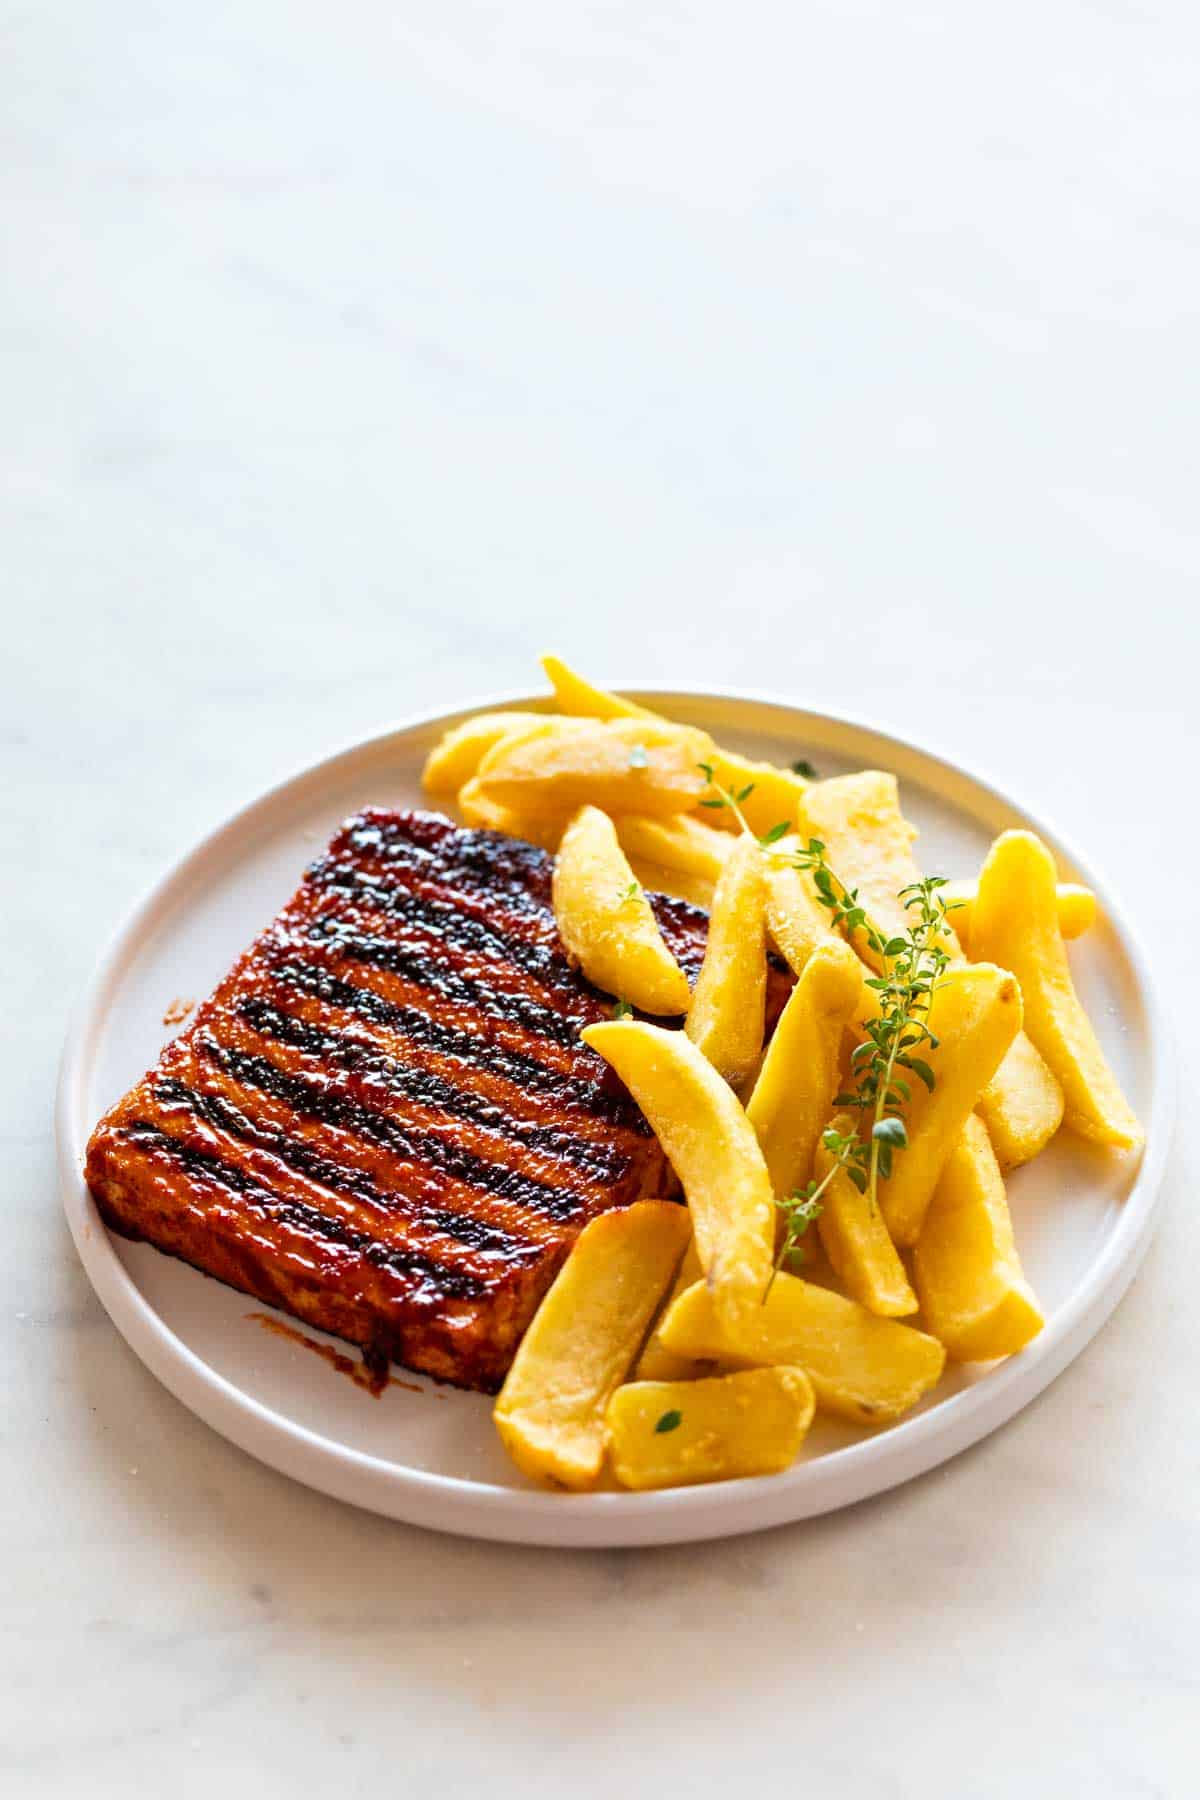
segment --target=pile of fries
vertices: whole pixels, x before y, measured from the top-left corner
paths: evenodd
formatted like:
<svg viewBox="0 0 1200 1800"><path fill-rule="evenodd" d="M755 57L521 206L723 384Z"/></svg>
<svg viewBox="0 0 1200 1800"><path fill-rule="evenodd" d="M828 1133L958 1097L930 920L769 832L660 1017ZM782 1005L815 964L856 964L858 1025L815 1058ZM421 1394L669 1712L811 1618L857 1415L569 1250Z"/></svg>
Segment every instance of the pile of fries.
<svg viewBox="0 0 1200 1800"><path fill-rule="evenodd" d="M614 1000L614 1018L582 1034L628 1086L661 1143L687 1203L654 1198L597 1218L583 1231L524 1339L494 1409L498 1432L516 1463L534 1478L580 1491L614 1480L637 1490L780 1471L794 1461L817 1409L874 1428L896 1421L938 1383L947 1360L984 1361L1015 1354L1042 1329L1043 1317L1021 1267L1006 1198L1004 1174L1035 1157L1063 1126L1115 1151L1137 1153L1143 1139L1074 990L1064 943L1092 925L1097 907L1089 890L1059 882L1051 851L1032 833L1011 830L996 840L977 879L941 886L935 979L925 1005L918 1079L897 1081L869 1186L845 1151L861 1128L843 1090L871 1051L882 986L911 926L910 896L921 880L893 775L872 770L822 781L736 756L692 729L592 686L552 657L544 658L558 711L479 714L448 732L427 760L425 787L469 822L532 841L555 853L554 911L566 952ZM673 892L710 909L706 955L693 989L665 943L646 892ZM773 1034L765 1041L768 956L787 962L797 980ZM813 1232L784 1238L810 1194Z"/></svg>

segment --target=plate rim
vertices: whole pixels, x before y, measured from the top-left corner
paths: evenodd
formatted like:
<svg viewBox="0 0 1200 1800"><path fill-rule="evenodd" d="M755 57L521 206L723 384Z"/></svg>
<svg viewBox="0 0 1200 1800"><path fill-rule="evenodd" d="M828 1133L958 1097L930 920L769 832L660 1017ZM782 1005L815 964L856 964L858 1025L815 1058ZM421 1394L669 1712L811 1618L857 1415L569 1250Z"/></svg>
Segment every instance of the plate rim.
<svg viewBox="0 0 1200 1800"><path fill-rule="evenodd" d="M91 1125L83 1112L83 1086L110 992L157 910L169 908L190 871L256 814L345 760L422 729L444 727L476 711L532 707L536 699L510 690L416 713L337 745L275 781L221 819L144 888L111 931L72 1011L60 1063L54 1112L60 1196L75 1246L97 1296L120 1334L161 1383L206 1424L258 1460L318 1491L390 1517L457 1535L546 1547L625 1547L713 1539L815 1516L881 1493L945 1462L1008 1421L1049 1385L1101 1328L1132 1281L1159 1220L1161 1185L1172 1145L1178 1076L1173 1026L1143 940L1092 858L988 776L925 740L903 736L851 715L803 706L769 691L614 683L618 691L648 702L732 703L776 713L800 737L807 722L852 736L902 760L914 758L1030 823L1102 898L1106 918L1134 974L1152 1055L1146 1147L1115 1226L1077 1287L1029 1348L997 1365L985 1378L918 1415L795 1468L790 1474L646 1493L561 1494L509 1487L405 1467L312 1430L243 1391L205 1362L157 1313L123 1264L82 1177L82 1154Z"/></svg>

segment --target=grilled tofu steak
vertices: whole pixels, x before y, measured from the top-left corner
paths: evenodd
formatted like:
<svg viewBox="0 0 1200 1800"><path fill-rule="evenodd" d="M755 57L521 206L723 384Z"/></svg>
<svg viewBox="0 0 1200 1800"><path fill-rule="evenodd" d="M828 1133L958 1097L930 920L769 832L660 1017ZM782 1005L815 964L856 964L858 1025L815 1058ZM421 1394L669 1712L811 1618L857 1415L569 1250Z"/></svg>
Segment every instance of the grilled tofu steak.
<svg viewBox="0 0 1200 1800"><path fill-rule="evenodd" d="M670 1171L638 1108L603 1061L579 1041L580 1028L611 1013L612 1002L568 964L551 911L551 858L532 846L493 832L461 829L439 815L370 809L347 821L291 900L146 1075L103 1119L90 1140L85 1176L106 1223L310 1324L360 1345L373 1365L393 1361L472 1389L496 1391L528 1322L580 1229L596 1214L664 1191ZM693 980L704 951L707 915L683 901L652 897L667 944ZM787 978L775 974L772 1013L777 1013Z"/></svg>

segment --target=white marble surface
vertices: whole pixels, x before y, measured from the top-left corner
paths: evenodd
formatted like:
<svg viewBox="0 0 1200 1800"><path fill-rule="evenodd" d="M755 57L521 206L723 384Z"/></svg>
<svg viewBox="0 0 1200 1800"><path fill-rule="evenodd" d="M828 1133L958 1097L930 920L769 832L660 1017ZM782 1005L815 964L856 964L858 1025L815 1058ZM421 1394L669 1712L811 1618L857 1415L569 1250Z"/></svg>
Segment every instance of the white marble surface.
<svg viewBox="0 0 1200 1800"><path fill-rule="evenodd" d="M0 1789L19 1797L413 1792L723 1794L797 1786L821 1796L1171 1796L1195 1793L1199 1576L1194 1055L1185 1044L1183 1126L1162 1233L1126 1302L1093 1348L1017 1423L934 1475L847 1514L740 1542L665 1552L542 1555L445 1540L355 1514L270 1475L197 1424L136 1364L94 1303L59 1219L49 1129L54 1065L68 1010L108 929L155 871L239 800L322 748L416 706L526 681L533 651L556 644L602 676L765 687L920 733L1001 776L1098 855L1176 975L1195 957L1197 308L1200 304L1200 27L1189 5L767 6L319 6L308 0L218 0L206 7L47 3L4 8L0 180L7 257L0 311L4 596L4 1212Z"/></svg>

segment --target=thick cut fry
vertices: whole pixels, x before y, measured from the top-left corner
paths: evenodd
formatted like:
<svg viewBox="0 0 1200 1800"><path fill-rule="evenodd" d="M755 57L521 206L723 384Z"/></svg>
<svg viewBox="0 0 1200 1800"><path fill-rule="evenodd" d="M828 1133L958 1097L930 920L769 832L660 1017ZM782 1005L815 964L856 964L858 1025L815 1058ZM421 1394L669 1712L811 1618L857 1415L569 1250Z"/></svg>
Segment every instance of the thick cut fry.
<svg viewBox="0 0 1200 1800"><path fill-rule="evenodd" d="M566 828L555 861L552 890L556 923L566 951L595 985L630 1002L635 1008L660 1016L686 1013L691 998L687 979L665 943L646 895L636 881L621 849L611 819L594 807L583 807Z"/></svg>
<svg viewBox="0 0 1200 1800"><path fill-rule="evenodd" d="M944 1345L950 1358L961 1361L989 1360L1016 1353L1041 1330L1044 1320L1020 1266L1001 1173L983 1120L973 1114L951 1154L930 1205L913 1256L913 1274L925 1325Z"/></svg>
<svg viewBox="0 0 1200 1800"><path fill-rule="evenodd" d="M1059 929L1064 939L1074 939L1093 929L1099 908L1094 892L1083 885L1059 882L1057 886L1057 905ZM978 890L978 880L949 881L941 893L948 906L952 906L951 921L965 952L971 955L971 922Z"/></svg>
<svg viewBox="0 0 1200 1800"><path fill-rule="evenodd" d="M685 1027L688 1036L714 1066L735 1088L745 1081L757 1065L763 1045L767 972L766 951L765 898L762 852L754 839L743 835L733 846L716 887L703 962L693 990Z"/></svg>
<svg viewBox="0 0 1200 1800"><path fill-rule="evenodd" d="M557 656L546 654L541 659L541 665L553 688L556 702L564 714L604 720L619 718L661 719L661 715L656 714L634 702L596 687L570 668Z"/></svg>
<svg viewBox="0 0 1200 1800"><path fill-rule="evenodd" d="M815 1404L812 1384L802 1369L783 1366L753 1369L690 1382L642 1381L619 1388L607 1406L607 1437L616 1480L629 1489L644 1490L779 1473L793 1463L811 1423Z"/></svg>
<svg viewBox="0 0 1200 1800"><path fill-rule="evenodd" d="M834 1173L822 1196L818 1227L822 1245L834 1270L849 1294L873 1313L886 1317L904 1317L916 1311L918 1302L877 1205L873 1205L869 1196L859 1191L844 1168ZM816 1150L815 1171L818 1179L824 1179L832 1166L831 1154L820 1144ZM832 1122L842 1135L854 1128L851 1115L841 1115Z"/></svg>
<svg viewBox="0 0 1200 1800"><path fill-rule="evenodd" d="M837 939L819 947L806 965L786 1005L773 1034L746 1110L759 1141L777 1198L787 1196L806 1183L812 1171L813 1155L840 1084L840 1051L843 1032L856 1011L863 984L863 967L849 946Z"/></svg>
<svg viewBox="0 0 1200 1800"><path fill-rule="evenodd" d="M615 819L619 842L628 856L688 875L699 877L714 885L719 878L734 841L728 833L719 831L689 813L669 818L657 818L626 814Z"/></svg>
<svg viewBox="0 0 1200 1800"><path fill-rule="evenodd" d="M1000 961L1020 982L1028 1033L1061 1084L1066 1096L1066 1125L1094 1141L1128 1150L1143 1143L1143 1132L1108 1065L1074 987L1059 926L1054 857L1040 839L1028 831L1008 831L996 839L981 874L972 923L972 940L976 955Z"/></svg>
<svg viewBox="0 0 1200 1800"><path fill-rule="evenodd" d="M694 1235L689 1235L689 1240L673 1284L662 1306L659 1318L649 1336L635 1369L634 1378L638 1381L682 1381L695 1379L699 1375L711 1372L711 1365L675 1355L662 1344L658 1326L676 1297L700 1279L703 1273L695 1246Z"/></svg>
<svg viewBox="0 0 1200 1800"><path fill-rule="evenodd" d="M818 1408L867 1426L890 1423L912 1407L940 1380L946 1353L937 1340L909 1325L876 1316L853 1300L790 1275L777 1275L766 1301L746 1314L736 1337L723 1329L710 1295L702 1283L687 1290L674 1302L660 1326L664 1343L677 1354L743 1366L795 1365L804 1369L813 1384Z"/></svg>
<svg viewBox="0 0 1200 1800"><path fill-rule="evenodd" d="M669 1201L646 1201L596 1217L580 1235L524 1337L494 1408L495 1427L513 1459L526 1474L576 1488L590 1487L600 1472L604 1454L604 1416L610 1397L625 1378L684 1249L689 1228L685 1210Z"/></svg>
<svg viewBox="0 0 1200 1800"><path fill-rule="evenodd" d="M774 1243L774 1208L769 1176L752 1128L732 1091L683 1032L666 1030L639 1020L594 1023L582 1032L583 1040L608 1061L625 1083L648 1120L683 1187L691 1214L697 1251L718 1315L730 1326L758 1306L771 1274Z"/></svg>
<svg viewBox="0 0 1200 1800"><path fill-rule="evenodd" d="M515 711L483 713L474 715L446 732L428 756L423 773L423 786L428 792L445 793L456 792L475 776L484 755L503 738L547 722L544 715Z"/></svg>
<svg viewBox="0 0 1200 1800"><path fill-rule="evenodd" d="M799 802L808 783L794 772L711 747L705 758L712 764L716 781L722 791L731 788L740 793L749 785L754 790L741 802L747 821L754 832L764 834L781 820L795 821L799 815ZM554 690L555 700L563 714L602 720L639 719L663 721L663 716L587 681L554 655L542 656L541 664ZM732 813L713 811L713 825L733 829L736 823ZM651 855L650 860L664 860Z"/></svg>
<svg viewBox="0 0 1200 1800"><path fill-rule="evenodd" d="M697 805L706 786L698 765L711 754L711 742L702 731L649 721L619 719L608 721L563 721L570 729L537 727L501 740L483 757L477 779L484 796L516 810L571 811L590 803L612 814L630 812L660 817L689 811Z"/></svg>
<svg viewBox="0 0 1200 1800"><path fill-rule="evenodd" d="M938 1040L936 1048L926 1045L923 1052L936 1077L932 1092L914 1078L909 1084L913 1094L904 1112L908 1144L895 1156L892 1175L879 1183L879 1202L893 1242L906 1247L916 1243L928 1205L948 1157L980 1095L995 1073L1021 1025L1021 995L1016 980L1005 970L987 964L954 964L935 989L927 1023Z"/></svg>
<svg viewBox="0 0 1200 1800"><path fill-rule="evenodd" d="M798 977L819 945L841 941L831 927L829 911L818 900L810 875L785 859L790 851L798 848L799 839L785 837L765 855L766 911L768 932L776 948Z"/></svg>
<svg viewBox="0 0 1200 1800"><path fill-rule="evenodd" d="M1051 1141L1062 1122L1065 1102L1062 1087L1024 1030L1018 1033L995 1074L979 1098L978 1109L988 1129L1001 1167L1007 1171L1031 1160Z"/></svg>
<svg viewBox="0 0 1200 1800"><path fill-rule="evenodd" d="M808 834L824 842L827 864L844 887L858 890L859 899L876 931L885 940L909 932L915 917L899 896L902 890L921 877L911 850L916 833L901 812L896 777L883 771L868 770L811 784L803 797ZM878 968L879 958L870 948L863 933L858 935L855 946L863 958ZM952 931L947 934L947 948L957 950Z"/></svg>
<svg viewBox="0 0 1200 1800"><path fill-rule="evenodd" d="M566 816L559 814L541 814L534 810L521 812L500 805L483 794L475 777L459 790L457 798L458 809L465 823L473 828L492 830L535 844L548 851L556 850L566 824Z"/></svg>

